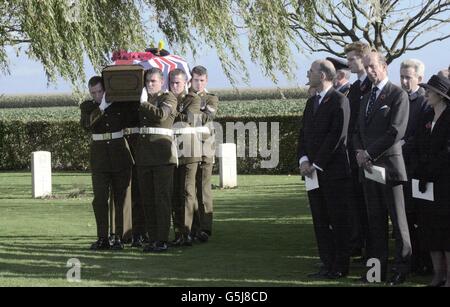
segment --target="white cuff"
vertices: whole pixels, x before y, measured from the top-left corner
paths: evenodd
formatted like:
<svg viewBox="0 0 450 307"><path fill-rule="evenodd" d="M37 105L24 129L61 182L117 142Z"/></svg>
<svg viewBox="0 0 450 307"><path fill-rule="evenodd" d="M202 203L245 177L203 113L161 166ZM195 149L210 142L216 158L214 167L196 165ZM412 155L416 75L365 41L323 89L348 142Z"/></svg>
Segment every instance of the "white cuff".
<svg viewBox="0 0 450 307"><path fill-rule="evenodd" d="M314 167L318 170L322 172L323 172L323 169L318 166L314 163L313 162L313 167Z"/></svg>
<svg viewBox="0 0 450 307"><path fill-rule="evenodd" d="M141 94L140 101L141 104L148 101L148 94L147 89L148 88L144 87Z"/></svg>
<svg viewBox="0 0 450 307"><path fill-rule="evenodd" d="M300 158L299 162L299 166L304 162L309 162L309 160L307 156L304 156Z"/></svg>
<svg viewBox="0 0 450 307"><path fill-rule="evenodd" d="M106 102L106 97L105 99L106 94L104 94L102 98L102 99L101 103L99 107L102 112L112 104L110 103Z"/></svg>

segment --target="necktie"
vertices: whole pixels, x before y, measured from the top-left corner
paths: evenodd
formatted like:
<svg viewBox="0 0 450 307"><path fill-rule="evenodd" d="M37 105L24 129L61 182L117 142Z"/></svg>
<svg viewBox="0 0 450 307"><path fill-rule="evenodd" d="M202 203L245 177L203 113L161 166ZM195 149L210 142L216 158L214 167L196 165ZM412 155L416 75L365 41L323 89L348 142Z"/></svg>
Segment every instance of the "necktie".
<svg viewBox="0 0 450 307"><path fill-rule="evenodd" d="M366 116L366 120L368 119L371 113L376 100L376 96L378 89L379 88L375 87L372 90L371 95L369 99L368 107L367 109Z"/></svg>
<svg viewBox="0 0 450 307"><path fill-rule="evenodd" d="M320 105L319 102L321 97L320 95L316 95L314 98L314 114L316 113Z"/></svg>

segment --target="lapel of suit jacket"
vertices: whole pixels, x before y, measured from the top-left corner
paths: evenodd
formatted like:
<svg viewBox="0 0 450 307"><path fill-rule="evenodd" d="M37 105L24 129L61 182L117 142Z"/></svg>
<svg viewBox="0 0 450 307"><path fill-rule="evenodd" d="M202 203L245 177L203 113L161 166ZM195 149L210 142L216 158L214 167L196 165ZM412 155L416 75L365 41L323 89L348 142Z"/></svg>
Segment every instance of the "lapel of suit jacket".
<svg viewBox="0 0 450 307"><path fill-rule="evenodd" d="M331 97L331 93L335 90L332 88L329 89L325 95L322 100L315 114L314 113L314 117L318 115L319 113L325 106L329 101Z"/></svg>
<svg viewBox="0 0 450 307"><path fill-rule="evenodd" d="M376 100L372 109L372 111L367 121L369 124L373 117L383 104L390 90L390 81L388 81L378 96L377 100ZM366 112L366 109L363 110Z"/></svg>

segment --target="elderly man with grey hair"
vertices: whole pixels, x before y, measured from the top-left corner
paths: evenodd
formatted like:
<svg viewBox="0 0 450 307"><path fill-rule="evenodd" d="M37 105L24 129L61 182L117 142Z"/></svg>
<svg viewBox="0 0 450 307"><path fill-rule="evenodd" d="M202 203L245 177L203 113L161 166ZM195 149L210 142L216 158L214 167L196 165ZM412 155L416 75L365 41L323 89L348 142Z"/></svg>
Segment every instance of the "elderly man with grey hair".
<svg viewBox="0 0 450 307"><path fill-rule="evenodd" d="M403 190L403 184L407 182L406 169L402 153L402 141L406 131L409 114L409 103L407 93L389 81L386 58L380 52L373 51L364 57L364 65L368 76L372 83L371 91L364 96L355 130L353 144L357 154L356 158L361 171L368 216L368 240L367 257L378 259L381 265L381 280L386 280L389 254L389 235L388 212L394 227L396 254L395 263L392 268L393 274L389 281L389 285L396 285L404 282L410 268L410 259L412 251L405 209ZM377 180L370 176L377 169L380 175ZM366 283L369 279L366 274L363 279Z"/></svg>
<svg viewBox="0 0 450 307"><path fill-rule="evenodd" d="M336 72L336 76L334 80L334 85L335 89L345 95L347 95L350 89L351 85L349 81L351 77L351 71L348 69L338 69Z"/></svg>
<svg viewBox="0 0 450 307"><path fill-rule="evenodd" d="M402 148L408 178L408 182L404 187L405 207L413 252L411 259L411 271L418 274L423 275L431 273L432 266L430 257L428 252L423 248L424 244L420 242L418 234L420 225L416 208L415 207L415 202L412 197L411 180L412 176L415 172L415 165L418 165L413 160L414 140L418 126L427 110L427 103L425 95L425 90L418 85L423 82L425 66L420 60L414 59L409 59L402 62L400 68L400 75L401 87L408 93L409 99L409 116L408 123L404 138L404 144Z"/></svg>
<svg viewBox="0 0 450 307"><path fill-rule="evenodd" d="M350 228L348 210L348 196L350 188L350 169L346 145L350 112L348 99L342 94L333 88L333 83L336 73L333 64L325 59L313 62L307 74L310 85L316 89L317 94L308 99L302 119L302 123L298 141L298 156L301 175L310 178L317 176L318 188L309 190L308 194L320 259L324 265L319 272L307 275L312 278L338 279L348 275L350 254L349 247Z"/></svg>

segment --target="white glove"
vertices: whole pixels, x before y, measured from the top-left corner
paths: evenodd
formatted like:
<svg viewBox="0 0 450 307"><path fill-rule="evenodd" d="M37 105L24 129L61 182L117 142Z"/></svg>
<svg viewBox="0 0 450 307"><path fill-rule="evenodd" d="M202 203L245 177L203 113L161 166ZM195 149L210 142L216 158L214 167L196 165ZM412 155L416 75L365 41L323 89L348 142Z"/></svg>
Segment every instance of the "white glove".
<svg viewBox="0 0 450 307"><path fill-rule="evenodd" d="M145 86L142 91L141 97L140 98L140 102L141 104L148 101L148 94L147 89Z"/></svg>
<svg viewBox="0 0 450 307"><path fill-rule="evenodd" d="M99 107L102 112L104 112L106 108L107 108L113 103L110 103L106 102L106 97L105 99L106 93L103 94L105 95L103 95L101 103Z"/></svg>

